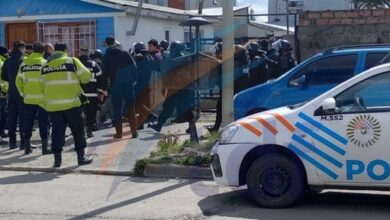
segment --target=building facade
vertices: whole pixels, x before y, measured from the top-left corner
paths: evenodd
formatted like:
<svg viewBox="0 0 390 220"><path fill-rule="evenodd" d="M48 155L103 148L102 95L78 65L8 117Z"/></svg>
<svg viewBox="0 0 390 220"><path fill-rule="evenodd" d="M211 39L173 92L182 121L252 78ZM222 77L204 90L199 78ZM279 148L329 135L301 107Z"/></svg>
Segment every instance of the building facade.
<svg viewBox="0 0 390 220"><path fill-rule="evenodd" d="M77 56L81 47L87 47L91 49L100 49L104 51L104 38L113 34L121 43L125 49L131 48L134 42L146 42L153 38L160 40L175 40L184 41L186 36L188 36L188 28L180 26L180 22L188 18L189 12L182 10L148 4L144 4L135 33L131 33L136 15L138 3L129 1L124 4L116 0L69 0L65 1L61 0L20 0L16 1L0 1L0 45L5 45L12 49L13 42L17 40L22 40L29 44L38 41L49 43L63 42L67 43L71 55ZM210 38L214 38L214 29L212 25L208 25L201 28L204 37Z"/></svg>
<svg viewBox="0 0 390 220"><path fill-rule="evenodd" d="M80 47L86 46L92 49L99 48L103 49L101 43L107 35L114 35L114 17L125 15L123 11L76 0L59 1L59 0L48 1L44 0L24 0L20 1L0 1L0 45L5 45L11 48L15 40L22 40L29 44L38 41L51 43L60 42L66 42L69 46L69 52L73 55L77 54Z"/></svg>
<svg viewBox="0 0 390 220"><path fill-rule="evenodd" d="M345 10L352 9L352 5L351 0L302 0L268 0L268 14L286 14L288 8L290 13L295 13L300 10L309 11L313 11L336 10ZM271 15L267 17L269 23L283 26L287 26L287 15ZM291 15L289 18L289 25L294 27L295 21L295 16Z"/></svg>

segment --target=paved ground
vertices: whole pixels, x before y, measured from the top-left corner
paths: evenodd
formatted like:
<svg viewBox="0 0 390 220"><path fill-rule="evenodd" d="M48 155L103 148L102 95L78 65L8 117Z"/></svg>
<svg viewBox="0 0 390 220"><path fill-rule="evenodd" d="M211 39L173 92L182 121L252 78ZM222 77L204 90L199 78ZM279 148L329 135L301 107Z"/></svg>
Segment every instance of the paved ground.
<svg viewBox="0 0 390 220"><path fill-rule="evenodd" d="M390 200L390 193L372 192L365 192L370 194L353 193L346 191L342 193L327 193L307 195L298 205L289 209L280 209L276 210L259 208L248 197L245 189L235 189L217 186L213 182L205 181L154 179L70 174L11 172L1 171L0 176L0 219L68 219L72 220L79 219L189 219L250 219L273 220L341 220L352 219L356 220L365 219L388 220L390 215L388 207Z"/></svg>
<svg viewBox="0 0 390 220"><path fill-rule="evenodd" d="M70 135L67 139L66 147L64 148L62 169L71 170L96 171L106 171L125 174L132 171L136 160L148 156L151 151L154 150L161 135L148 128L139 132L139 138L132 140L128 125L124 124L124 136L122 140L113 140L114 128L109 128L97 131L94 138L88 140L88 147L85 152L94 156L95 160L93 164L78 168L76 161L76 154L73 149L73 140ZM36 149L32 154L25 156L23 151L17 150L9 150L7 146L0 146L0 167L13 168L50 168L53 163L52 155L41 156L41 148ZM182 139L189 139L189 135L184 132L188 128L188 124L175 124L163 128L161 134L179 134ZM201 122L197 125L198 135L204 135L208 132L202 127L211 123ZM38 136L38 131L34 131L34 137ZM41 143L35 137L34 143Z"/></svg>

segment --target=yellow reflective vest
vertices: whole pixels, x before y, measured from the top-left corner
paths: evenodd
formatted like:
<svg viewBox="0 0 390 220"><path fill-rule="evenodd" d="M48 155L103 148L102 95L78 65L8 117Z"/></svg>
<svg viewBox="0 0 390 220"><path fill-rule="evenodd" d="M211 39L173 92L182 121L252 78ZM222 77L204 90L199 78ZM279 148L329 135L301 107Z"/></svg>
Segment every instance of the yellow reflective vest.
<svg viewBox="0 0 390 220"><path fill-rule="evenodd" d="M44 103L43 107L49 112L53 112L62 111L81 106L80 96L83 92L80 83L85 84L89 82L91 77L90 71L76 58L69 57L66 53L59 51L55 51L45 66L44 64L41 71L42 89L44 96Z"/></svg>
<svg viewBox="0 0 390 220"><path fill-rule="evenodd" d="M41 77L41 72L42 66L46 65L46 60L44 59L42 54L37 53L33 53L27 57L20 66L18 73L16 77L15 84L20 94L23 98L24 104L38 105L43 103L44 97L42 92Z"/></svg>
<svg viewBox="0 0 390 220"><path fill-rule="evenodd" d="M6 93L8 92L8 86L9 88L8 82L7 82L1 79L3 78L1 78L2 72L2 67L4 63L4 62L6 59L7 58L1 55L0 56L0 88L1 92Z"/></svg>

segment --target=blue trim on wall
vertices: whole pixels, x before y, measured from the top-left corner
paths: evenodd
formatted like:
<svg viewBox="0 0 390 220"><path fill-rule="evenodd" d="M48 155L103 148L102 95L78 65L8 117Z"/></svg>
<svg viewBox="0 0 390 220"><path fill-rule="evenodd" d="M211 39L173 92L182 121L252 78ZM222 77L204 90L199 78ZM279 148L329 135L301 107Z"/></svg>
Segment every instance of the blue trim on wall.
<svg viewBox="0 0 390 220"><path fill-rule="evenodd" d="M17 10L22 10L24 16L34 16L54 14L74 14L97 13L120 12L120 10L115 9L94 4L83 2L79 0L2 0L0 3L0 17L18 16L17 14Z"/></svg>
<svg viewBox="0 0 390 220"><path fill-rule="evenodd" d="M5 44L5 27L4 23L0 22L0 45L4 46Z"/></svg>

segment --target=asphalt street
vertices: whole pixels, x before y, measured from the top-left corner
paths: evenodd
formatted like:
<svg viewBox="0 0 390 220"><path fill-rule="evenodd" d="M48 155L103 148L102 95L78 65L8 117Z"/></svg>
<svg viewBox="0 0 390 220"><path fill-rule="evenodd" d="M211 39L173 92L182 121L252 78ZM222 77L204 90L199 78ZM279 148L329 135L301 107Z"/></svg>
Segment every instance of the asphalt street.
<svg viewBox="0 0 390 220"><path fill-rule="evenodd" d="M369 191L363 192L355 192L345 191L337 192L311 193L306 195L298 205L288 209L261 209L248 197L245 188L233 188L218 186L211 181L181 180L153 179L144 178L69 174L13 172L3 171L0 174L0 219L121 219L226 219L303 220L322 219L331 220L390 219L390 193Z"/></svg>

